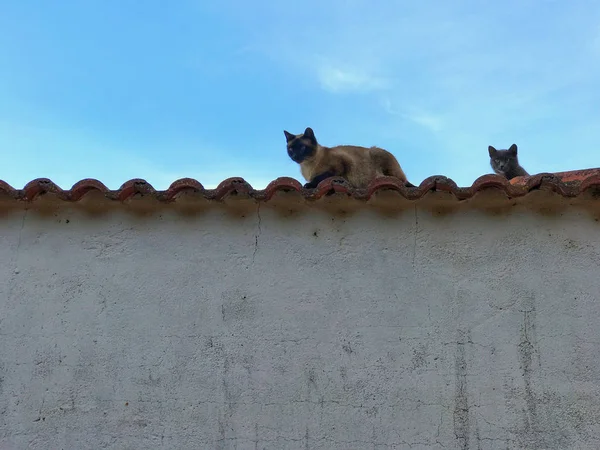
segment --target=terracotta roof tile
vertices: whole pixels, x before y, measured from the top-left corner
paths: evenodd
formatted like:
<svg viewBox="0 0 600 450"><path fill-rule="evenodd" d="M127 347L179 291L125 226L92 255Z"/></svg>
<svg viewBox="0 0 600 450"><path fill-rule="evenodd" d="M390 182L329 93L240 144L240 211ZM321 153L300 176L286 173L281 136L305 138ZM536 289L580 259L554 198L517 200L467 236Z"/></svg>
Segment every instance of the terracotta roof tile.
<svg viewBox="0 0 600 450"><path fill-rule="evenodd" d="M242 178L229 178L223 181L214 189L205 189L203 185L195 179L185 178L174 181L167 190L155 190L151 184L142 179L133 179L126 182L118 190L111 190L98 180L92 179L84 179L78 182L70 190L63 190L50 180L43 178L32 180L22 189L16 189L0 179L0 195L21 201L31 201L44 194L53 194L64 201L78 201L91 191L101 192L106 198L117 201L123 201L139 194L152 196L161 201L173 201L182 191L195 192L210 200L221 200L230 195L248 196L260 201L268 201L279 191L297 191L307 199L318 199L333 192L344 193L358 199L367 200L379 190L394 190L407 199L416 200L433 190L452 193L459 200L468 199L480 191L492 188L503 190L509 197L521 197L534 190L547 189L554 191L566 197L574 197L593 187L600 187L600 168L554 173L542 173L527 177L519 177L509 181L495 174L482 175L469 187L460 187L452 180L443 176L432 176L425 179L417 188L407 188L395 178L384 177L374 180L367 189L354 189L341 179L331 178L323 181L314 189L308 190L296 179L285 177L274 179L265 189L256 190Z"/></svg>

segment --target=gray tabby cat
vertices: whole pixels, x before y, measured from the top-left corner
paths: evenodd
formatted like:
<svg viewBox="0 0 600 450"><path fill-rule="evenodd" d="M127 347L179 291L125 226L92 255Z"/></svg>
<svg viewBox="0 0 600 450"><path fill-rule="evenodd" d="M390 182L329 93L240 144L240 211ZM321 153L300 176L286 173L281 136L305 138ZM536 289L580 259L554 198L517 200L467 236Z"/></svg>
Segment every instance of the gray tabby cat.
<svg viewBox="0 0 600 450"><path fill-rule="evenodd" d="M526 170L518 163L517 148L517 144L512 144L508 150L498 150L491 146L488 147L490 162L492 168L496 174L502 175L509 180L518 176L529 176Z"/></svg>

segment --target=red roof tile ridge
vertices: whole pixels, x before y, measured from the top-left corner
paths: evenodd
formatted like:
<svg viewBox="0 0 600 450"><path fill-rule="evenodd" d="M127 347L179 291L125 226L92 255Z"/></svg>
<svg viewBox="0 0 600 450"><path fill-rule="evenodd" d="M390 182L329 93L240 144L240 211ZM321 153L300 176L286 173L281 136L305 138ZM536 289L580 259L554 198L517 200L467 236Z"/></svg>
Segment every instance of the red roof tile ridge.
<svg viewBox="0 0 600 450"><path fill-rule="evenodd" d="M88 193L94 191L100 192L105 197L112 200L124 201L136 195L152 196L161 201L172 201L182 192L195 192L210 200L222 200L228 196L235 195L251 197L260 201L270 200L278 191L295 191L311 201L335 193L346 194L357 199L368 200L379 191L392 190L409 200L418 200L431 191L439 191L451 193L459 200L471 198L478 192L491 188L501 189L510 197L519 197L538 189L549 189L567 197L577 196L592 187L600 187L600 168L588 169L554 173L541 173L526 177L518 177L510 181L496 174L485 174L478 178L468 187L460 187L450 178L440 175L431 176L422 181L418 187L406 187L400 180L390 177L377 178L365 189L356 189L340 178L331 178L324 180L314 189L304 189L302 184L296 179L288 177L281 177L271 181L263 190L255 190L244 178L234 177L223 180L215 189L207 189L197 180L190 178L183 178L176 180L165 190L156 190L148 181L141 179L133 179L126 181L118 190L112 190L97 179L83 179L74 184L70 190L63 190L48 178L40 178L32 180L21 189L16 189L0 179L0 193L17 200L31 201L42 195L50 193L65 201L78 201Z"/></svg>

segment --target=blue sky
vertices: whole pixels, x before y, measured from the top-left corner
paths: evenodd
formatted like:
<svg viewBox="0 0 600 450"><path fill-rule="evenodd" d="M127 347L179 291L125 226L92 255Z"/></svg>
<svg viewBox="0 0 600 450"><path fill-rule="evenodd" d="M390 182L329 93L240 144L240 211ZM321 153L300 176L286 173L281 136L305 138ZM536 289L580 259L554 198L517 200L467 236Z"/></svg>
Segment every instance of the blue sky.
<svg viewBox="0 0 600 450"><path fill-rule="evenodd" d="M298 166L287 157L283 129L298 134L311 125L322 144L380 145L395 154L411 181L417 184L430 175L447 175L463 186L491 171L486 146L505 148L517 142L522 165L531 173L600 167L600 4L597 0L415 1L380 1L371 5L365 0L270 0L180 0L172 2L153 0L3 0L0 5L0 177L18 189L35 177L48 177L65 189L84 177L97 178L114 189L130 178L144 178L161 190L180 177L194 177L209 188L230 176L242 176L259 189L278 176L291 176L302 181Z"/></svg>

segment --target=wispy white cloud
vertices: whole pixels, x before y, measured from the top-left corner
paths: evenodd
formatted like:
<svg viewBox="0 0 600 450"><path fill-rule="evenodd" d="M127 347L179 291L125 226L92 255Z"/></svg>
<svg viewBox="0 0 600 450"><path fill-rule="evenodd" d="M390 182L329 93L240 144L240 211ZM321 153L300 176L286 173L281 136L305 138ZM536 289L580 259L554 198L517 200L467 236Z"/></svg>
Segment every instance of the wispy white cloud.
<svg viewBox="0 0 600 450"><path fill-rule="evenodd" d="M348 93L390 89L396 96L395 103L413 105L416 100L443 104L448 108L458 107L471 100L489 101L490 97L499 103L511 96L512 100L542 96L553 90L589 77L582 65L583 43L577 42L590 36L590 17L600 14L600 6L587 2L587 6L567 7L559 2L544 7L543 21L532 29L530 20L541 17L535 3L510 1L503 6L485 5L472 1L460 6L447 4L432 8L434 2L424 1L419 5L406 2L381 4L375 9L366 0L334 1L318 6L311 1L301 8L292 8L303 26L289 26L278 21L266 24L260 35L262 44L252 47L269 53L294 72L309 75L327 92ZM301 12L315 9L318 15L305 20ZM565 32L557 35L556 28ZM291 1L296 6L304 3ZM563 38L568 31L569 39Z"/></svg>
<svg viewBox="0 0 600 450"><path fill-rule="evenodd" d="M407 119L428 129L436 133L443 129L442 128L443 124L441 118L432 114L424 113L413 115L402 115Z"/></svg>
<svg viewBox="0 0 600 450"><path fill-rule="evenodd" d="M388 98L383 98L380 103L384 110L390 115L399 117L413 123L417 124L434 133L440 132L444 126L444 122L443 117L429 112L416 110L413 108L408 108L408 112L403 112L394 108L390 99Z"/></svg>
<svg viewBox="0 0 600 450"><path fill-rule="evenodd" d="M320 84L323 89L332 93L367 92L384 89L389 87L389 82L383 78L372 75L363 70L359 70L350 68L344 68L329 64L325 64L317 69L317 74Z"/></svg>

